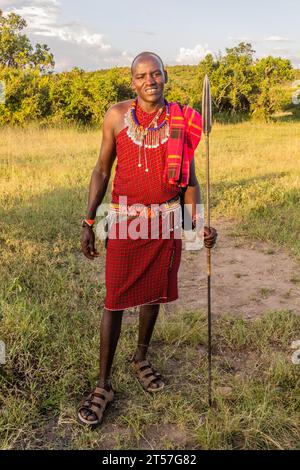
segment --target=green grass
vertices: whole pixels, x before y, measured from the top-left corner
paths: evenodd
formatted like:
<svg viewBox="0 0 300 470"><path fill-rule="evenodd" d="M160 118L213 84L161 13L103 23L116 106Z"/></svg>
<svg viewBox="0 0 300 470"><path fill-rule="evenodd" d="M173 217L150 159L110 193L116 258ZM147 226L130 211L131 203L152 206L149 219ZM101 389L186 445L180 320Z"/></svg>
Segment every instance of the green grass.
<svg viewBox="0 0 300 470"><path fill-rule="evenodd" d="M280 247L285 247L298 258L300 251L300 219L299 214L300 192L300 121L293 123L283 123L263 124L245 123L233 125L215 126L211 136L211 178L212 214L214 218L225 217L234 219L238 224L240 233L259 240L272 241ZM197 153L198 159L198 174L204 190L205 176L205 165L204 148L203 141ZM203 198L205 193L203 189Z"/></svg>
<svg viewBox="0 0 300 470"><path fill-rule="evenodd" d="M8 361L1 379L2 385L1 400L6 403L0 419L2 448L67 448L107 448L136 449L140 448L193 449L299 449L300 436L299 425L299 367L291 362L291 342L300 336L300 318L288 311L270 312L260 319L248 322L240 318L219 318L214 321L213 383L214 403L210 410L207 404L206 323L205 315L200 312L182 312L170 315L161 314L154 336L150 356L169 383L164 392L156 396L150 396L142 391L130 373L128 360L135 344L137 319L124 325L115 360L113 375L118 399L110 410L101 428L95 432L88 431L75 422L76 404L96 378L98 332L91 324L97 325L99 311L89 311L90 321L86 322L86 311L71 322L69 312L59 312L60 318L50 320L48 311L41 318L28 309L28 320L20 326L17 317L14 324L7 315L2 326L3 331L20 328L23 340L8 342ZM222 387L230 387L231 394L223 396ZM30 317L31 335L26 326Z"/></svg>
<svg viewBox="0 0 300 470"><path fill-rule="evenodd" d="M263 287L259 289L258 293L261 298L265 298L263 299L270 297L268 296L274 292L276 291L274 290L276 289Z"/></svg>
<svg viewBox="0 0 300 470"><path fill-rule="evenodd" d="M151 349L153 360L170 384L165 392L154 397L146 395L138 386L128 369L128 360L135 346L137 333L137 318L124 322L122 335L115 359L113 375L118 398L99 431L91 432L78 425L75 420L75 412L79 401L95 382L98 368L98 347L99 325L105 290L99 279L99 265L84 260L80 254L80 218L85 212L90 174L97 157L101 136L99 131L85 132L70 128L41 130L0 129L1 186L0 265L0 339L6 342L7 362L0 369L0 436L2 449L21 448L181 448L256 449L299 448L299 367L291 362L291 342L300 338L299 317L285 311L267 313L260 320L246 322L243 318L219 318L214 320L214 408L208 409L206 397L206 321L203 313L186 311L168 315L161 310ZM240 231L250 237L274 242L297 256L300 251L298 206L299 198L299 123L264 125L244 123L230 126L215 125L211 139L213 218L228 217L235 220ZM200 181L204 183L204 159L202 143L197 155ZM230 393L225 396L221 387L229 387Z"/></svg>

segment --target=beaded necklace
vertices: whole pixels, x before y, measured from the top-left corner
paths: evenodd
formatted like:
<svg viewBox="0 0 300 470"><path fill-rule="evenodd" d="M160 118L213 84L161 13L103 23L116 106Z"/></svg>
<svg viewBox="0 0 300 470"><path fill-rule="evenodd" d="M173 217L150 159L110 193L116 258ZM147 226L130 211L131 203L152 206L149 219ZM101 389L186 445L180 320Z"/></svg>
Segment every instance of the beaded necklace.
<svg viewBox="0 0 300 470"><path fill-rule="evenodd" d="M134 143L139 146L139 158L138 167L141 167L141 150L144 146L144 154L146 167L144 171L148 172L146 152L146 148L156 148L167 141L169 136L169 104L165 99L166 114L162 123L158 125L158 120L162 113L164 108L164 106L160 108L146 129L143 125L142 126L139 122L136 115L137 100L136 98L126 113L124 117L125 124L127 128L127 134Z"/></svg>

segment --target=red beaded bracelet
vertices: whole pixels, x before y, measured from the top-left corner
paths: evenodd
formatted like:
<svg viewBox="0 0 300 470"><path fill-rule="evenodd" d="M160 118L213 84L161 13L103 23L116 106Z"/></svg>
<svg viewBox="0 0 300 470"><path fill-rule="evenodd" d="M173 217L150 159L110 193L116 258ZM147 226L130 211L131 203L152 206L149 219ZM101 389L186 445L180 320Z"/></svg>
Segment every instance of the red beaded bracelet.
<svg viewBox="0 0 300 470"><path fill-rule="evenodd" d="M82 223L83 228L86 224L87 225L91 227L94 225L95 221L95 219L83 219L82 222Z"/></svg>

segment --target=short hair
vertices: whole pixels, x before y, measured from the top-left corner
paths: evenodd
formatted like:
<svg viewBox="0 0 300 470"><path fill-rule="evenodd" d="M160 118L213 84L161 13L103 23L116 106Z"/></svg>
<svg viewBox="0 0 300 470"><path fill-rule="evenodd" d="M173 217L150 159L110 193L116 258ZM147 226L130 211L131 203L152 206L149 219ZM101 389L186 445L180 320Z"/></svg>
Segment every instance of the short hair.
<svg viewBox="0 0 300 470"><path fill-rule="evenodd" d="M159 57L156 53L148 51L144 51L140 53L139 53L133 60L131 64L131 75L133 72L133 68L136 61L141 57L145 55L150 55L154 56L160 61L163 68L164 70L164 64L160 56Z"/></svg>

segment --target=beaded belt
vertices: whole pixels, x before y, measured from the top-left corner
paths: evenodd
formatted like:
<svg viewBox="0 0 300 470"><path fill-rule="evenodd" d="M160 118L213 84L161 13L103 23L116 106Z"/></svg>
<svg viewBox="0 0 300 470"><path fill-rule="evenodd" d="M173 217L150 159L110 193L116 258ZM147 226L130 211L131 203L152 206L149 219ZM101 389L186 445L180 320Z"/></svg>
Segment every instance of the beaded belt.
<svg viewBox="0 0 300 470"><path fill-rule="evenodd" d="M110 205L110 213L117 214L124 216L128 218L133 218L140 217L151 218L172 212L180 207L180 196L176 196L171 199L165 202L160 204L158 203L147 206L140 204L134 204L130 206L124 204L120 204L111 202Z"/></svg>

